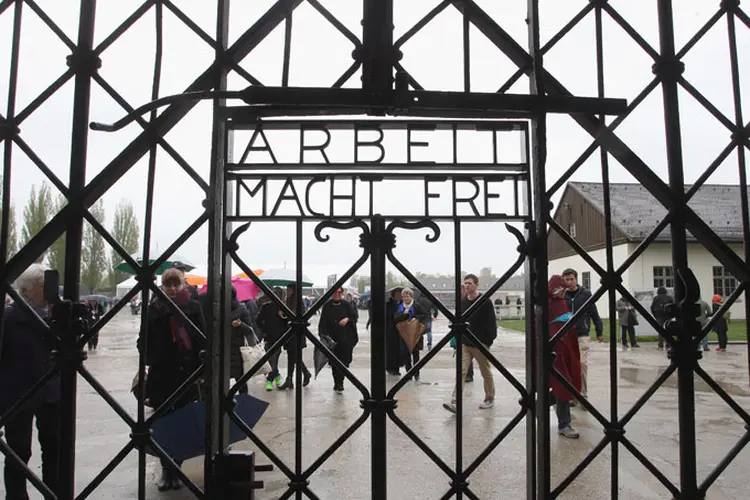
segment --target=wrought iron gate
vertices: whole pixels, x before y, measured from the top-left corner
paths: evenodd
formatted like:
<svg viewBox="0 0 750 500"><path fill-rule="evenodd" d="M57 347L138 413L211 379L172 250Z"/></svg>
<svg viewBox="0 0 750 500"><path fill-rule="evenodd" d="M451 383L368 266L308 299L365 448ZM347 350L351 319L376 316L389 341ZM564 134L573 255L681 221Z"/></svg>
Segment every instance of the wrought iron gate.
<svg viewBox="0 0 750 500"><path fill-rule="evenodd" d="M743 117L737 30L750 26L750 19L736 0L717 2L716 10L678 50L672 0L659 0L650 15L658 21L658 50L614 1L583 1L579 12L543 45L540 34L540 1L528 1L528 51L504 29L505 18L487 13L499 7L472 0L441 0L397 41L393 36L395 0L364 0L361 39L320 0L278 0L233 43L229 43L229 0L217 0L217 35L209 35L171 0L148 0L98 45L94 44L96 1L81 0L76 42L36 0L0 0L0 16L12 16L12 42L2 48L10 53L8 108L0 118L0 140L5 146L0 250L3 293L24 304L10 283L62 235L66 234L65 301L55 307L51 332L59 340L57 366L31 389L34 393L59 370L62 379L60 484L52 493L29 468L24 470L36 488L53 498L84 498L91 495L111 471L133 450L139 450L138 497L146 497L145 448L153 443L142 404L133 419L86 369L82 349L88 337L96 333L139 292L162 294L153 281L154 271L199 227L208 221L212 314L222 319L224 282L219 279L230 258L243 267L225 227L232 214L226 205L226 181L239 183L241 175L227 167L228 99L242 99L256 116L391 115L453 119L528 119L530 124L532 219L520 248L531 264L528 297L538 325L547 324L548 230L560 235L602 278L590 304L607 295L611 310L615 310L615 292L633 298L622 284L622 274L667 227L671 232L678 306L664 333L672 349L670 365L624 416L618 410L616 337L610 337L610 383L612 394L609 416L582 400L606 435L564 481L552 486L548 387L554 341L534 343L536 329L528 327L527 383L512 382L521 396L521 408L509 426L488 446L488 454L523 417L536 421L528 433L527 494L528 498L557 498L606 447L611 447L611 497L619 497L618 452L624 446L675 498L700 499L750 440L748 412L704 371L694 349L702 335L692 305L699 289L687 262L688 230L741 282L722 308L721 313L744 295L746 315L750 315L749 221L745 155L750 131ZM157 147L164 149L206 192L206 211L151 265L139 266L88 209L141 158L149 153L149 176L143 260L149 262L151 220ZM353 45L351 66L328 89L289 87L293 10L304 4L311 6ZM94 326L82 322L78 304L82 229L85 220L138 271L139 284ZM76 491L76 396L78 375L88 382L131 428L131 440L84 490ZM551 216L551 201L563 185L598 149L601 155L607 251L606 265L597 262ZM441 13L456 10L462 19L463 92L436 92L424 89L402 61L404 46ZM156 13L156 58L152 97L157 104L136 110L99 74L102 54L152 8ZM680 478L677 486L625 436L625 426L673 373L678 373ZM67 199L67 204L15 255L7 259L14 152L23 152ZM612 210L609 198L610 156L619 162L669 213L619 267L613 257ZM213 385L207 406L210 417L205 492L182 477L196 496L212 498L221 493L227 478L217 474L224 455L227 421L236 417L228 406L228 379L222 320L209 319L206 363L190 380L206 375ZM736 149L740 182L744 255L738 256L688 204L692 196ZM69 181L64 183L23 138L24 121L70 80L74 85ZM746 424L742 438L704 479L698 476L694 374L704 380ZM65 72L22 109L17 111L22 19L33 15L71 51ZM450 478L448 497L474 497L468 479L478 463L464 467L459 454L455 468L445 464L394 413L395 395L408 377L386 394L382 354L373 343L372 385L369 389L347 374L363 394L363 412L355 427L370 419L373 436L379 436L389 416ZM210 66L180 95L164 98L159 91L163 41L162 16L167 10L216 51ZM113 128L136 121L144 130L90 182L85 181L89 131L91 88L95 82L132 116ZM685 56L719 23L726 21L734 116L730 119L683 76ZM603 20L611 21L641 48L653 65L654 79L625 107L624 101L605 99ZM543 64L543 58L581 22L594 17L598 98L575 98ZM729 132L728 144L686 193L678 89L692 97ZM666 139L668 182L664 182L614 131L656 89L661 87ZM214 120L210 183L205 183L164 138L200 99L214 99ZM386 258L414 282L418 281L389 249L395 227L435 229L430 221L399 223L372 216L322 222L320 228L359 228L363 235L363 257L355 266L370 258L372 278L383 275ZM566 114L595 140L554 183L547 174L548 113ZM472 93L470 31L476 29L518 67L514 75L494 93ZM265 87L239 64L275 27L285 23L285 46L280 87ZM293 469L276 459L274 464L291 479L288 496L316 498L305 482L328 453L306 471L298 458ZM385 440L373 441L372 473L384 473L387 448ZM318 341L306 331L306 316L296 315L286 339ZM375 278L373 331L382 328L383 282ZM463 313L443 309L460 343L464 334ZM243 91L227 91L230 71L239 74L252 85ZM529 95L508 94L508 90L525 75L531 82ZM301 392L297 392L296 443L301 454ZM373 479L371 497L385 499L384 482ZM341 88L362 68L362 88ZM7 460L18 461L4 439L0 439L0 450ZM0 429L13 418L22 401L0 417ZM638 311L658 330L664 330L642 306ZM492 364L510 380L515 380L496 359ZM258 439L253 439L258 449L273 457ZM342 435L331 450L346 440L353 430ZM461 448L461 425L457 425L457 448ZM621 115L608 124L604 114ZM615 331L615 317L610 313L610 331Z"/></svg>

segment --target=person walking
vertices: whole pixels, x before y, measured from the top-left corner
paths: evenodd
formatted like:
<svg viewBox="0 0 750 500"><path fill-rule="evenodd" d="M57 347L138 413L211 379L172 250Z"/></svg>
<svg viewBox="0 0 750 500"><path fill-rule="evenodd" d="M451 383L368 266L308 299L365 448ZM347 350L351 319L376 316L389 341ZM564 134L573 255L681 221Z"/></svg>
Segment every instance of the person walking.
<svg viewBox="0 0 750 500"><path fill-rule="evenodd" d="M322 306L318 327L318 332L320 336L326 335L336 342L333 353L345 367L349 367L352 360L354 347L357 343L356 320L358 315L353 304L342 299L343 290L339 287L334 293L331 300ZM334 384L333 390L339 393L344 392L344 372L332 364L332 368Z"/></svg>
<svg viewBox="0 0 750 500"><path fill-rule="evenodd" d="M257 319L257 324L262 334L266 352L270 351L272 346L282 337L287 328L287 322L280 306L266 295L261 302ZM280 373L278 369L281 349L271 353L268 362L272 370L267 374L265 387L266 391L272 391L275 383L276 389L282 389ZM283 293L281 287L274 287L273 292L277 297L281 298Z"/></svg>
<svg viewBox="0 0 750 500"><path fill-rule="evenodd" d="M280 389L294 389L293 379L296 366L303 372L303 387L308 386L311 380L311 374L304 362L302 350L306 348L306 340L303 336L301 347L296 336L292 337L283 348L287 351L288 367L286 380ZM296 303L297 291L297 285L289 284L286 290L287 295L285 301L287 306L292 312L296 313L297 309ZM282 316L288 327L289 319L282 312Z"/></svg>
<svg viewBox="0 0 750 500"><path fill-rule="evenodd" d="M555 343L555 352L554 367L560 375L576 389L580 392L582 385L580 354L578 343L580 339L576 334L574 326ZM565 297L567 285L565 279L558 275L553 275L548 282L548 306L550 321L548 338L554 337L572 316L572 312ZM558 433L564 437L574 439L579 437L579 433L571 426L570 402L574 400L573 396L556 376L550 375L550 388L556 401L556 413L558 420Z"/></svg>
<svg viewBox="0 0 750 500"><path fill-rule="evenodd" d="M241 349L245 344L251 345L258 341L254 331L250 325L251 321L250 315L245 305L238 300L236 289L233 285L232 288L230 326L229 330L231 343L230 358L230 377L237 381L243 376L244 370ZM241 385L238 392L241 394L248 394L248 388L247 383Z"/></svg>
<svg viewBox="0 0 750 500"><path fill-rule="evenodd" d="M674 303L674 298L668 294L667 289L662 286L657 289L657 294L653 299L650 309L656 321L663 327L669 318L667 311L667 305ZM658 342L658 349L662 350L664 347L664 337L659 333Z"/></svg>
<svg viewBox="0 0 750 500"><path fill-rule="evenodd" d="M628 349L628 335L630 340L630 347L635 348L641 347L637 344L635 327L638 323L637 316L634 308L624 296L617 301L616 307L618 314L618 321L621 332L621 340L623 349Z"/></svg>
<svg viewBox="0 0 750 500"><path fill-rule="evenodd" d="M6 307L4 314L0 350L0 416L9 410L54 366L51 354L55 342L52 334L16 301ZM37 436L41 449L41 469L43 482L54 492L58 487L60 391L60 380L57 374L24 405L14 418L7 422L3 428L7 446L27 465L32 455L33 424L36 419ZM44 265L32 264L16 280L15 287L31 309L44 321L48 320L47 304L44 298ZM27 480L22 469L16 466L15 462L6 458L4 466L4 484L7 500L28 499Z"/></svg>
<svg viewBox="0 0 750 500"><path fill-rule="evenodd" d="M140 333L137 340L137 346L140 353L146 348L146 365L150 367L146 381L146 389L152 408L159 408L180 387L201 364L199 356L203 341L200 337L192 335L182 316L175 314L164 299L159 297L149 304L148 319L145 332ZM190 298L190 291L185 288L184 275L178 270L173 268L165 271L161 277L163 291L181 310L187 319L201 331L206 332L201 303ZM181 488L181 483L177 476L169 469L166 461L161 460L162 472L156 488L160 491ZM200 398L200 389L196 383L172 404L169 411L174 411ZM182 461L175 461L179 467Z"/></svg>
<svg viewBox="0 0 750 500"><path fill-rule="evenodd" d="M728 327L730 319L730 315L726 311L714 324L713 331L717 333L719 346L717 347L716 352L725 352L728 344ZM713 296L712 303L713 315L717 314L724 302L722 296L717 294Z"/></svg>
<svg viewBox="0 0 750 500"><path fill-rule="evenodd" d="M473 340L464 337L461 354L462 358L462 387L466 380L468 371L472 360L476 359L484 382L484 401L479 405L479 409L491 409L494 405L495 389L491 365L489 360L476 346ZM495 312L491 301L487 300L480 305L468 318L469 328L476 338L488 351L497 336L497 325ZM461 299L461 310L466 311L482 297L478 290L479 278L473 274L467 274L463 281L467 296ZM457 386L455 385L450 403L444 403L444 408L452 413L456 413Z"/></svg>
<svg viewBox="0 0 750 500"><path fill-rule="evenodd" d="M700 308L700 313L697 319L700 324L702 330L706 327L713 313L712 307L708 305L708 303L701 299L697 303ZM708 338L709 332L706 332L701 341L702 346L704 351L710 351L708 344Z"/></svg>
<svg viewBox="0 0 750 500"><path fill-rule="evenodd" d="M432 325L433 319L437 318L438 312L439 312L436 306L428 299L426 295L422 294L417 301L427 314L424 324L425 328L425 334L427 338L427 347L428 351L432 349L433 341Z"/></svg>
<svg viewBox="0 0 750 500"><path fill-rule="evenodd" d="M596 303L592 303L588 309L581 315L579 316L575 326L578 337L578 342L580 353L580 358L582 386L581 392L584 398L588 396L587 385L588 360L590 349L590 326L593 321L597 339L599 342L603 342L603 323L596 307ZM584 305L592 296L591 291L577 284L577 271L571 268L564 270L562 275L565 281L566 285L565 299L567 300L571 313L575 314L578 310L582 309Z"/></svg>
<svg viewBox="0 0 750 500"><path fill-rule="evenodd" d="M430 314L422 307L422 305L414 301L413 292L411 288L404 288L401 293L402 299L399 303L394 320L396 325L404 321L415 319L424 326ZM405 341L401 337L401 349L400 354L401 358L401 362L405 367L406 371L410 370L414 364L418 363L420 359L420 352L424 347L424 334L417 343L411 353L409 351ZM419 382L419 370L414 375L415 380Z"/></svg>
<svg viewBox="0 0 750 500"><path fill-rule="evenodd" d="M394 320L403 287L398 286L393 288L389 291L389 296L386 305L385 331L382 337L385 345L386 371L389 375L400 376L400 368L401 364L400 355L400 337L397 329ZM368 306L369 313L365 329L369 329L372 317L372 299ZM379 332L374 333L376 336Z"/></svg>

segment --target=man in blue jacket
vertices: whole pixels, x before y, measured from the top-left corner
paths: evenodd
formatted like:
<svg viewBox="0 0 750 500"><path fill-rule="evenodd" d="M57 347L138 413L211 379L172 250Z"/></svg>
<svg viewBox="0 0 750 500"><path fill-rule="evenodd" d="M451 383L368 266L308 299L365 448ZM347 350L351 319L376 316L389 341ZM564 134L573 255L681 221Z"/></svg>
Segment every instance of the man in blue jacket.
<svg viewBox="0 0 750 500"><path fill-rule="evenodd" d="M603 341L603 324L595 304L593 303L578 319L575 326L578 337L582 379L582 388L581 393L585 399L587 396L587 380L588 358L590 347L590 325L593 321L598 342ZM583 307L592 295L590 291L578 285L577 280L577 271L571 268L563 270L563 276L567 286L565 297L571 310L574 314Z"/></svg>

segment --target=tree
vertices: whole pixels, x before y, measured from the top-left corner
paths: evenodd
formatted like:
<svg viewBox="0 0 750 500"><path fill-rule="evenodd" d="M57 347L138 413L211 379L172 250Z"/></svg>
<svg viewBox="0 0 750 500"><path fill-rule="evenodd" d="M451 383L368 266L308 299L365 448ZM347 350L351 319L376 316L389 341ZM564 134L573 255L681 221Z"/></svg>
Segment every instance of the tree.
<svg viewBox="0 0 750 500"><path fill-rule="evenodd" d="M139 248L139 240L140 230L138 221L133 206L129 201L123 200L118 205L115 210L112 233L113 238L130 254L137 252ZM128 274L122 272L113 270L110 276L110 282L112 287L128 278ZM112 269L123 260L121 255L116 251L112 249L111 258L111 267Z"/></svg>
<svg viewBox="0 0 750 500"><path fill-rule="evenodd" d="M47 263L50 268L58 271L60 282L64 282L65 266L65 249L66 241L65 232L49 249L47 257ZM63 209L67 202L66 198L62 195L58 195L54 209L55 213L56 213Z"/></svg>
<svg viewBox="0 0 750 500"><path fill-rule="evenodd" d="M89 293L93 293L103 285L108 266L104 238L90 224L86 223L84 229L82 252L82 261L81 282L89 289ZM100 224L104 224L105 220L105 213L102 200L100 200L91 207L91 214Z"/></svg>
<svg viewBox="0 0 750 500"><path fill-rule="evenodd" d="M389 271L386 274L386 288L389 289L397 286L401 286L403 287L408 286L408 283L404 277L400 275L395 275L393 272Z"/></svg>
<svg viewBox="0 0 750 500"><path fill-rule="evenodd" d="M54 206L51 189L44 181L37 192L36 185L32 186L28 203L24 210L24 225L22 231L23 244L28 243L50 220L54 212ZM45 252L37 258L36 262L40 263L44 260Z"/></svg>
<svg viewBox="0 0 750 500"><path fill-rule="evenodd" d="M6 258L9 258L16 253L18 244L17 226L15 214L15 207L11 204L9 208L9 221L8 230L7 249L7 253ZM0 206L0 216L2 216L2 209Z"/></svg>
<svg viewBox="0 0 750 500"><path fill-rule="evenodd" d="M365 292L367 287L371 285L371 280L369 276L359 276L357 279L357 291L361 294Z"/></svg>

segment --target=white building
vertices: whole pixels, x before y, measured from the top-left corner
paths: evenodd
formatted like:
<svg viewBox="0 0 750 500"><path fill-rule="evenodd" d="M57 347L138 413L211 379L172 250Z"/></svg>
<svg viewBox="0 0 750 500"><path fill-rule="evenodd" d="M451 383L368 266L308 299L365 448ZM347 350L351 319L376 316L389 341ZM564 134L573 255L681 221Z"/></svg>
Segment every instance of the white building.
<svg viewBox="0 0 750 500"><path fill-rule="evenodd" d="M610 193L612 217L613 261L616 269L623 265L636 250L641 242L652 232L668 213L642 185L610 183ZM606 269L605 231L603 186L599 183L568 182L553 218L602 268ZM691 208L740 256L743 251L743 242L739 186L717 185L703 185L689 202ZM674 287L670 233L667 227L622 274L623 286L631 292L650 296L658 286ZM737 281L708 250L689 234L688 253L689 265L698 279L703 300L710 304L713 294L728 296L737 287ZM561 273L566 267L578 271L579 283L593 292L601 286L599 275L554 229L550 229L548 245L550 274ZM730 309L732 318L745 319L745 314L742 296ZM601 317L609 317L607 294L597 304Z"/></svg>

